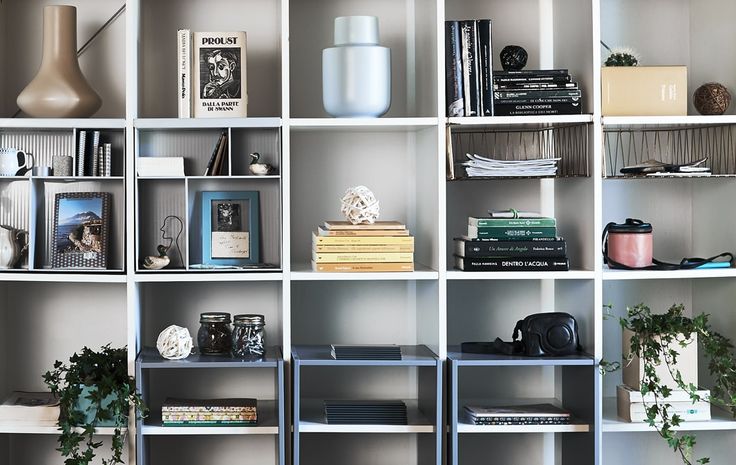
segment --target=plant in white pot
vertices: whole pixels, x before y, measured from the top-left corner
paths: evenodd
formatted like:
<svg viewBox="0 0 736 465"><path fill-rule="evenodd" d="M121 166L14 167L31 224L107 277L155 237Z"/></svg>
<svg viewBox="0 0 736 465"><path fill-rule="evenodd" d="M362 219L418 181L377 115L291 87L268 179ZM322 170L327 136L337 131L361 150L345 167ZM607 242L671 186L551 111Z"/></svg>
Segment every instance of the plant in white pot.
<svg viewBox="0 0 736 465"><path fill-rule="evenodd" d="M111 458L101 460L104 465L123 464L122 456L124 441L123 430L128 424L129 409L133 406L140 417L148 413L140 394L136 389L134 379L127 374L127 348L111 348L109 344L96 351L84 347L79 354L75 353L70 357L68 365L56 360L54 368L43 375L44 381L51 391L59 396L61 408L59 446L58 450L66 458L65 465L89 465L95 456L95 450L102 446L102 442L95 440L95 428L105 426L114 428L111 449Z"/></svg>

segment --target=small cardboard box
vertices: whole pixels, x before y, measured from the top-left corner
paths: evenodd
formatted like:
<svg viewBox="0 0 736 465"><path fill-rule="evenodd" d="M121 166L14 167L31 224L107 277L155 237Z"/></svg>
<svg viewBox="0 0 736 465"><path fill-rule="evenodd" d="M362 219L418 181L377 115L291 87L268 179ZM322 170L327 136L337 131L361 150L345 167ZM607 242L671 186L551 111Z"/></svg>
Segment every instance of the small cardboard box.
<svg viewBox="0 0 736 465"><path fill-rule="evenodd" d="M603 67L601 71L602 99L602 115L607 116L682 116L687 115L688 90L687 85L687 66L648 66L622 67Z"/></svg>
<svg viewBox="0 0 736 465"><path fill-rule="evenodd" d="M683 382L689 385L699 386L698 381L698 360L697 335L692 335L690 342L685 348L676 343L672 344L670 348L678 352L677 363L677 368L680 372ZM622 346L624 355L623 368L623 383L637 391L641 391L641 382L644 372L644 365L638 356L634 355L630 362L627 361L631 346L630 342L633 332L624 328ZM666 386L674 390L680 389L670 373L668 368L663 362L656 367L656 372L661 381L661 385Z"/></svg>

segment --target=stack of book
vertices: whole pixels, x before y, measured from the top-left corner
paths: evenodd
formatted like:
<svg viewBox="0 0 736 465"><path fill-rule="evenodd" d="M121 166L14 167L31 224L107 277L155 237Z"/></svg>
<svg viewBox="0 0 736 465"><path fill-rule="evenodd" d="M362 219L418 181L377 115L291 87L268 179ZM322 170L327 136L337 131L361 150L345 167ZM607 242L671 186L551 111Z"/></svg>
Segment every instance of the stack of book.
<svg viewBox="0 0 736 465"><path fill-rule="evenodd" d="M468 405L464 406L465 420L471 424L476 425L559 425L570 424L571 420L571 416L570 412L550 404L534 404L530 405L506 406L482 406Z"/></svg>
<svg viewBox="0 0 736 465"><path fill-rule="evenodd" d="M492 35L492 24L490 19L478 19L480 20L446 21L445 47L446 59L446 100L448 117L492 116L494 112L492 85L493 81L493 55L491 39Z"/></svg>
<svg viewBox="0 0 736 465"><path fill-rule="evenodd" d="M250 398L206 399L185 399L167 398L162 405L162 426L251 426L257 424L257 400Z"/></svg>
<svg viewBox="0 0 736 465"><path fill-rule="evenodd" d="M355 225L346 221L327 221L313 233L312 267L314 271L329 272L371 272L414 271L414 240L405 225L395 221L378 221L372 224L361 224Z"/></svg>
<svg viewBox="0 0 736 465"><path fill-rule="evenodd" d="M56 426L60 415L60 405L59 398L50 392L35 392L13 391L0 405L0 422L6 424L23 425L46 426Z"/></svg>
<svg viewBox="0 0 736 465"><path fill-rule="evenodd" d="M669 404L669 415L677 414L683 421L711 421L710 396L710 390L699 390L695 392L700 399L694 402L687 391L673 389L667 398L659 398L658 402ZM617 406L618 416L627 422L647 422L647 408L652 407L657 400L652 393L644 394L626 385L618 385L617 390Z"/></svg>
<svg viewBox="0 0 736 465"><path fill-rule="evenodd" d="M333 344L331 347L331 356L336 360L402 360L402 355L400 346L396 345L349 345Z"/></svg>
<svg viewBox="0 0 736 465"><path fill-rule="evenodd" d="M577 83L573 81L567 69L496 71L493 76L494 115L499 116L548 115L578 114L582 113L581 99L582 95Z"/></svg>
<svg viewBox="0 0 736 465"><path fill-rule="evenodd" d="M504 218L505 212L493 212L489 218L469 217L468 235L455 239L455 267L464 271L568 271L569 262L566 256L566 244L564 239L557 236L556 219L549 217L528 217Z"/></svg>
<svg viewBox="0 0 736 465"><path fill-rule="evenodd" d="M100 131L95 131L79 130L77 158L77 176L85 176L108 177L112 176L112 144L101 141L101 136Z"/></svg>
<svg viewBox="0 0 736 465"><path fill-rule="evenodd" d="M399 400L373 400L369 401L361 400L344 400L340 401L326 400L324 403L324 410L327 424L374 424L397 425L408 425L406 404Z"/></svg>
<svg viewBox="0 0 736 465"><path fill-rule="evenodd" d="M228 151L228 134L226 130L221 132L221 133L216 143L203 176L218 176L223 175L226 168L227 162L226 160Z"/></svg>

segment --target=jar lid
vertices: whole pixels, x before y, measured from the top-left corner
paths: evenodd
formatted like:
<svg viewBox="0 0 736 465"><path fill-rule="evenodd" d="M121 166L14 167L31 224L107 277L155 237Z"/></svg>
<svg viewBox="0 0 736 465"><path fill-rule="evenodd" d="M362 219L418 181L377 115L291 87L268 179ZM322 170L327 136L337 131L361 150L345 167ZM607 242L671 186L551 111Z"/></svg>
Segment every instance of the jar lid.
<svg viewBox="0 0 736 465"><path fill-rule="evenodd" d="M265 320L264 315L258 314L239 314L234 316L234 324L239 325L265 325Z"/></svg>
<svg viewBox="0 0 736 465"><path fill-rule="evenodd" d="M200 314L200 323L230 323L230 314L225 312L206 312Z"/></svg>
<svg viewBox="0 0 736 465"><path fill-rule="evenodd" d="M379 41L378 17L373 16L346 16L335 18L334 25L334 46L345 45L356 45L360 44L369 45L377 45Z"/></svg>
<svg viewBox="0 0 736 465"><path fill-rule="evenodd" d="M650 223L646 223L641 220L637 219L627 218L625 223L620 224L612 223L608 223L607 228L609 233L626 233L643 234L652 232L652 226Z"/></svg>

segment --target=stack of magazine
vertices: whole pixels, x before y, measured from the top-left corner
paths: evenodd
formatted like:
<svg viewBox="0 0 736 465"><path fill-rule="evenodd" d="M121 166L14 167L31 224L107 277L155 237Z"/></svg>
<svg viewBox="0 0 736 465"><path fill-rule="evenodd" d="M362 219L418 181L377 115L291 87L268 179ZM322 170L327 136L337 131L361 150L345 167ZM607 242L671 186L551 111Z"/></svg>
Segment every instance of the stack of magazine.
<svg viewBox="0 0 736 465"><path fill-rule="evenodd" d="M162 405L162 420L163 426L251 426L257 424L257 400L250 398L204 399L185 399L167 398Z"/></svg>
<svg viewBox="0 0 736 465"><path fill-rule="evenodd" d="M331 356L336 360L402 360L402 355L400 346L396 345L347 345L333 344L331 347Z"/></svg>
<svg viewBox="0 0 736 465"><path fill-rule="evenodd" d="M533 404L529 405L505 406L486 406L466 405L464 408L465 417L468 422L475 425L559 425L570 424L571 420L571 416L570 412L550 404Z"/></svg>
<svg viewBox="0 0 736 465"><path fill-rule="evenodd" d="M326 419L328 424L374 424L397 425L404 425L408 424L407 415L407 409L405 403L400 400L344 400L340 401L330 400L324 401L324 410Z"/></svg>
<svg viewBox="0 0 736 465"><path fill-rule="evenodd" d="M557 173L557 163L561 158L556 158L521 160L501 160L485 157L475 154L466 154L468 161L461 163L465 168L467 176L471 178L476 177L524 177L555 176Z"/></svg>
<svg viewBox="0 0 736 465"><path fill-rule="evenodd" d="M10 425L23 425L32 424L36 426L56 426L58 420L60 415L60 403L58 397L50 392L35 392L13 391L0 405L0 422Z"/></svg>

